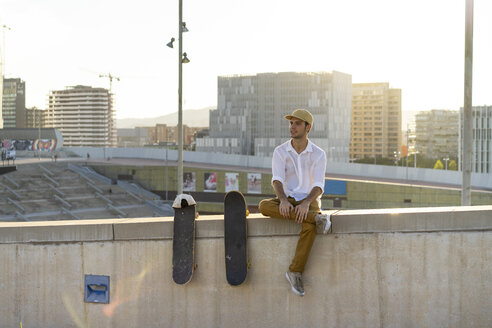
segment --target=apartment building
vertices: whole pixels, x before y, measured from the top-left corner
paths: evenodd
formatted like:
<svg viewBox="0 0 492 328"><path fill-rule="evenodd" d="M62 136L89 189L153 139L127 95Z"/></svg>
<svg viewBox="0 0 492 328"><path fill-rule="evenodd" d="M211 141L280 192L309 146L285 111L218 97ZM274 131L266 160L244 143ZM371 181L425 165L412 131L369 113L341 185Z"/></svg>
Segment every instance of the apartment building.
<svg viewBox="0 0 492 328"><path fill-rule="evenodd" d="M419 153L426 157L438 159L457 156L458 152L459 118L459 112L451 110L439 110L435 109L428 111L421 111L415 115L415 150Z"/></svg>
<svg viewBox="0 0 492 328"><path fill-rule="evenodd" d="M479 173L492 173L492 146L491 142L492 136L491 132L492 124L492 106L472 106L472 172ZM460 129L459 130L458 144L459 171L462 167L462 159L463 113L463 108L461 108L459 114Z"/></svg>
<svg viewBox="0 0 492 328"><path fill-rule="evenodd" d="M117 129L117 133L118 147L142 147L150 143L149 132L149 128L145 127L137 127L133 128L123 128Z"/></svg>
<svg viewBox="0 0 492 328"><path fill-rule="evenodd" d="M64 90L57 90L49 92L48 101L48 107L46 115L46 127L52 127L58 129L62 133L65 147L87 146L100 147L115 147L117 142L116 135L116 127L112 102L112 96L107 89L77 85L79 86L69 87Z"/></svg>
<svg viewBox="0 0 492 328"><path fill-rule="evenodd" d="M348 162L349 158L350 128L350 114L352 91L351 75L334 71L330 73L325 72L309 73L290 72L249 75L218 76L218 108L210 112L209 136L196 139L196 150L248 155L271 156L275 147L290 138L288 123L284 117L295 109L302 108L309 110L314 115L314 125L308 137L325 151L329 160L335 161Z"/></svg>
<svg viewBox="0 0 492 328"><path fill-rule="evenodd" d="M0 107L1 105L0 110L0 129L4 128L3 127L3 85L4 80L3 73L3 63L1 59L0 60ZM0 48L0 58L4 58L2 56L2 50L4 50Z"/></svg>
<svg viewBox="0 0 492 328"><path fill-rule="evenodd" d="M2 108L3 128L26 128L25 115L25 82L18 78L3 78L3 87Z"/></svg>
<svg viewBox="0 0 492 328"><path fill-rule="evenodd" d="M350 157L352 159L372 158L377 157L393 158L399 155L401 142L401 89L390 88L388 83L359 83L353 84L351 130Z"/></svg>
<svg viewBox="0 0 492 328"><path fill-rule="evenodd" d="M156 124L156 127L148 127L149 135L150 142L156 144L162 143L171 144L178 144L178 126L169 126L166 124ZM194 136L196 132L207 128L203 127L190 127L186 125L183 125L183 145L187 147L191 145L194 140Z"/></svg>
<svg viewBox="0 0 492 328"><path fill-rule="evenodd" d="M25 113L25 128L44 128L46 123L45 120L46 115L46 111L44 110L39 109L35 107L31 107L33 108L26 108Z"/></svg>
<svg viewBox="0 0 492 328"><path fill-rule="evenodd" d="M118 147L141 147L147 145L177 145L178 139L178 126L169 126L165 124L157 124L152 127L136 127L132 129L118 129ZM187 125L183 125L183 145L186 147L190 147L194 141L194 137L196 132L206 129L205 127L188 127Z"/></svg>

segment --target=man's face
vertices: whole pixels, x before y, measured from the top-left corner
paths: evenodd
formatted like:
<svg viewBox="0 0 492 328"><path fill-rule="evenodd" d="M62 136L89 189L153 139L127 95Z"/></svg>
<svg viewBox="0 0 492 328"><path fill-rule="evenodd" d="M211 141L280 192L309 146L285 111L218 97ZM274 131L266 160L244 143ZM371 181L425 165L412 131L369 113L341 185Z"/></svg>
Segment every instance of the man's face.
<svg viewBox="0 0 492 328"><path fill-rule="evenodd" d="M309 131L310 131L311 125L308 124L304 121L296 118L292 118L290 121L290 134L292 138L296 139L300 139L306 136Z"/></svg>

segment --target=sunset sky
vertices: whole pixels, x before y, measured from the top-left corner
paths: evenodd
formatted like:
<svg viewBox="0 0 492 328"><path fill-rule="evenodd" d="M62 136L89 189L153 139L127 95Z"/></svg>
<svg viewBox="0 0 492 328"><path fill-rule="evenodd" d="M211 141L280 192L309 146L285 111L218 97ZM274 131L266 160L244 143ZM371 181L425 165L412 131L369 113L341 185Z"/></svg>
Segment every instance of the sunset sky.
<svg viewBox="0 0 492 328"><path fill-rule="evenodd" d="M389 82L391 87L402 89L402 110L407 111L438 109L459 109L463 102L465 0L306 0L302 1L244 0L184 0L184 19L190 31L184 35L184 49L192 62L184 66L184 109L195 109L217 105L217 76L224 75L290 71L338 71L351 74L353 82ZM146 0L1 0L0 5L0 25L6 24L11 30L4 31L5 72L7 77L21 77L26 83L26 105L45 109L47 92L78 84L108 88L109 82L97 75L110 73L122 79L113 83L118 118L159 116L177 111L178 67L177 41L174 50L165 46L171 37L178 37L178 1ZM475 0L473 105L492 105L492 18L492 0Z"/></svg>

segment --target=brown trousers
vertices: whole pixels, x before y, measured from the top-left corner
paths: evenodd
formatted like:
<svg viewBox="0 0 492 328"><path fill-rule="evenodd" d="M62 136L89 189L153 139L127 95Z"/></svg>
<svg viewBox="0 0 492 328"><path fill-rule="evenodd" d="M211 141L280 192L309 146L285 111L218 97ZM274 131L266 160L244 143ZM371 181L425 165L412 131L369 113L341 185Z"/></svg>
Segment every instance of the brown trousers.
<svg viewBox="0 0 492 328"><path fill-rule="evenodd" d="M310 204L307 217L303 223L296 249L295 255L289 268L290 272L303 272L317 233L316 229L315 216L319 213L321 213L317 199ZM269 217L285 219L280 213L279 210L280 200L276 198L262 200L259 204L259 209L262 214ZM300 204L302 201L297 201L293 198L289 196L288 200L294 207ZM289 220L295 220L296 216L294 211L291 210Z"/></svg>

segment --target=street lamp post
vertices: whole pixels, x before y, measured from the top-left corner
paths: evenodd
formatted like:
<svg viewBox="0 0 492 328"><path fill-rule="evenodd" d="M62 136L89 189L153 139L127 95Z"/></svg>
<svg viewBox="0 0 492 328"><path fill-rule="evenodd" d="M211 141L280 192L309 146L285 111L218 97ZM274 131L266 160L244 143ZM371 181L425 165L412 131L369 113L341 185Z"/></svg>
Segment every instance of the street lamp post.
<svg viewBox="0 0 492 328"><path fill-rule="evenodd" d="M179 0L179 17L178 40L178 65L179 69L178 88L178 152L177 185L177 193L178 195L183 193L183 137L182 116L183 118L182 109L182 84L183 80L182 73L182 64L190 62L185 51L183 54L183 37L182 39L183 32L187 32L186 23L182 20L183 12L183 0ZM175 40L173 37L167 45L168 47L173 48L173 43Z"/></svg>
<svg viewBox="0 0 492 328"><path fill-rule="evenodd" d="M183 150L182 111L182 50L183 42L182 38L183 28L182 14L183 10L183 1L179 0L179 56L178 60L179 64L179 75L178 98L178 169L177 184L178 182L177 195L182 194L183 190Z"/></svg>
<svg viewBox="0 0 492 328"><path fill-rule="evenodd" d="M168 199L168 148L169 146L167 141L166 144L166 168L165 172L166 178L165 184L166 190L166 202Z"/></svg>
<svg viewBox="0 0 492 328"><path fill-rule="evenodd" d="M41 151L39 147L41 143L41 135L40 131L41 125L40 114L36 115L37 113L36 109L34 109L34 115L37 116L38 124L38 156L39 161L40 159L40 153Z"/></svg>
<svg viewBox="0 0 492 328"><path fill-rule="evenodd" d="M472 132L473 126L472 119L472 90L473 56L473 26L474 0L466 0L465 21L465 54L464 95L463 118L463 146L462 150L463 154L462 169L462 179L461 202L462 206L471 206L471 182L472 160Z"/></svg>
<svg viewBox="0 0 492 328"><path fill-rule="evenodd" d="M374 135L372 139L373 141L373 146L372 144L373 148L374 162L375 166L376 164L376 155L375 144L375 140Z"/></svg>
<svg viewBox="0 0 492 328"><path fill-rule="evenodd" d="M409 146L409 126L407 122L407 127L406 136L407 140L406 141L406 180L408 180L408 164Z"/></svg>
<svg viewBox="0 0 492 328"><path fill-rule="evenodd" d="M442 159L445 161L445 170L449 169L448 168L448 162L450 158L448 157Z"/></svg>

